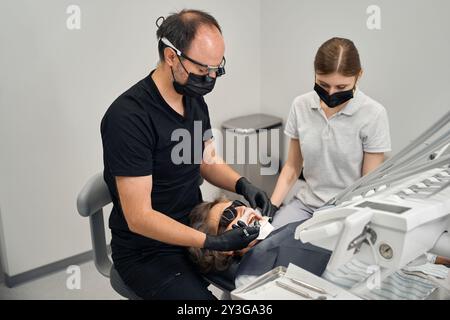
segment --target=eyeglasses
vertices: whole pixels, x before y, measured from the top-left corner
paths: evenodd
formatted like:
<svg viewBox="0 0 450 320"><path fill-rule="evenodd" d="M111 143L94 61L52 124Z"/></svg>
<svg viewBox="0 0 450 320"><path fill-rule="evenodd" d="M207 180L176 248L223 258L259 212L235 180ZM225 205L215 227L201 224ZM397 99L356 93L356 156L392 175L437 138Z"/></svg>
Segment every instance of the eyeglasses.
<svg viewBox="0 0 450 320"><path fill-rule="evenodd" d="M219 77L225 74L225 68L226 60L224 56L221 63L219 66L210 66L199 62L189 57L176 48L167 38L164 37L159 40L166 45L166 46L174 50L178 56L183 58L203 68L207 68L207 74L215 73L216 77Z"/></svg>
<svg viewBox="0 0 450 320"><path fill-rule="evenodd" d="M244 203L238 200L234 200L231 205L224 209L219 222L219 228L226 228L237 216L237 212L236 208L242 206L246 206Z"/></svg>

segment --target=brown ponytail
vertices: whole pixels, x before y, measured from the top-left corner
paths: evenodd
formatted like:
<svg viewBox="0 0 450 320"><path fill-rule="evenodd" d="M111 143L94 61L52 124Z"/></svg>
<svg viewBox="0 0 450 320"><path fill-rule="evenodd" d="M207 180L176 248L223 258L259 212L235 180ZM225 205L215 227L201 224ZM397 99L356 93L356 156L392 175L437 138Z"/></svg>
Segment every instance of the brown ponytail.
<svg viewBox="0 0 450 320"><path fill-rule="evenodd" d="M314 66L316 74L325 75L331 74L336 72L346 77L357 76L361 70L361 65L358 51L353 42L348 39L334 37L322 44L318 50L315 57Z"/></svg>

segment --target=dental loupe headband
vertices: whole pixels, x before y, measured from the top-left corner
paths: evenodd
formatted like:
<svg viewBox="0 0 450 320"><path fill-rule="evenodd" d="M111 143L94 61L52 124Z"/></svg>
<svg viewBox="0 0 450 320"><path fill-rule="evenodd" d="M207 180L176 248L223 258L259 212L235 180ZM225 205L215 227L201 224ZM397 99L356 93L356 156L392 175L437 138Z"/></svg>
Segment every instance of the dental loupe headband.
<svg viewBox="0 0 450 320"><path fill-rule="evenodd" d="M226 61L225 57L223 57L223 61L221 65L222 66L209 66L194 60L194 59L190 58L184 54L171 43L167 38L163 37L159 39L161 40L160 41L168 47L174 50L178 56L188 60L192 62L193 63L208 69L208 74L211 72L215 72L217 77L219 77L225 74L225 67Z"/></svg>

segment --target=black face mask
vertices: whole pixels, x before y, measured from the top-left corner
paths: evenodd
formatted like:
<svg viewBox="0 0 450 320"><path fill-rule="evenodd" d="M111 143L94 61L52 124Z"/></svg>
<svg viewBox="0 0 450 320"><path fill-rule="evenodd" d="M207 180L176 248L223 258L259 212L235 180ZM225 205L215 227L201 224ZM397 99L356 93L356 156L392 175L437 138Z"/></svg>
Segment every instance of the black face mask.
<svg viewBox="0 0 450 320"><path fill-rule="evenodd" d="M316 83L314 87L314 91L318 94L321 100L330 108L334 108L344 103L353 98L353 94L354 88L346 91L337 92L331 95L329 95L327 91Z"/></svg>
<svg viewBox="0 0 450 320"><path fill-rule="evenodd" d="M192 97L198 97L203 96L207 94L212 91L215 85L216 79L211 77L208 75L198 75L188 72L184 67L180 60L181 65L182 65L184 70L188 73L188 78L186 84L181 84L175 80L173 69L171 67L173 78L173 85L176 92L181 95Z"/></svg>

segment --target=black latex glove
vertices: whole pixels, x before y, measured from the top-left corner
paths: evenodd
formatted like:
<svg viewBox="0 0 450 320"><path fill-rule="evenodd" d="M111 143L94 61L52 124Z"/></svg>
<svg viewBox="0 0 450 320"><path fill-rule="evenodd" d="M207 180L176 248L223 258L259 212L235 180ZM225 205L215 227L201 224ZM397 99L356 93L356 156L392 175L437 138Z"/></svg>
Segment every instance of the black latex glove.
<svg viewBox="0 0 450 320"><path fill-rule="evenodd" d="M246 228L247 226L248 225L244 222L240 220L238 221L237 222L237 223L232 225L233 230L234 229L241 228Z"/></svg>
<svg viewBox="0 0 450 320"><path fill-rule="evenodd" d="M272 222L274 216L280 208L275 205L271 203L270 202L270 207L269 212L267 216L270 218L269 221Z"/></svg>
<svg viewBox="0 0 450 320"><path fill-rule="evenodd" d="M210 235L206 235L206 239L204 244L204 248L206 249L218 251L229 251L240 250L246 248L248 244L257 238L259 234L260 228L258 227L250 227L245 225L245 227L238 228L234 228L222 234L216 236Z"/></svg>
<svg viewBox="0 0 450 320"><path fill-rule="evenodd" d="M235 189L236 193L242 195L248 201L250 205L253 209L257 207L261 208L261 215L266 216L270 213L271 204L270 200L266 193L262 190L251 184L245 177L241 177L236 183Z"/></svg>

